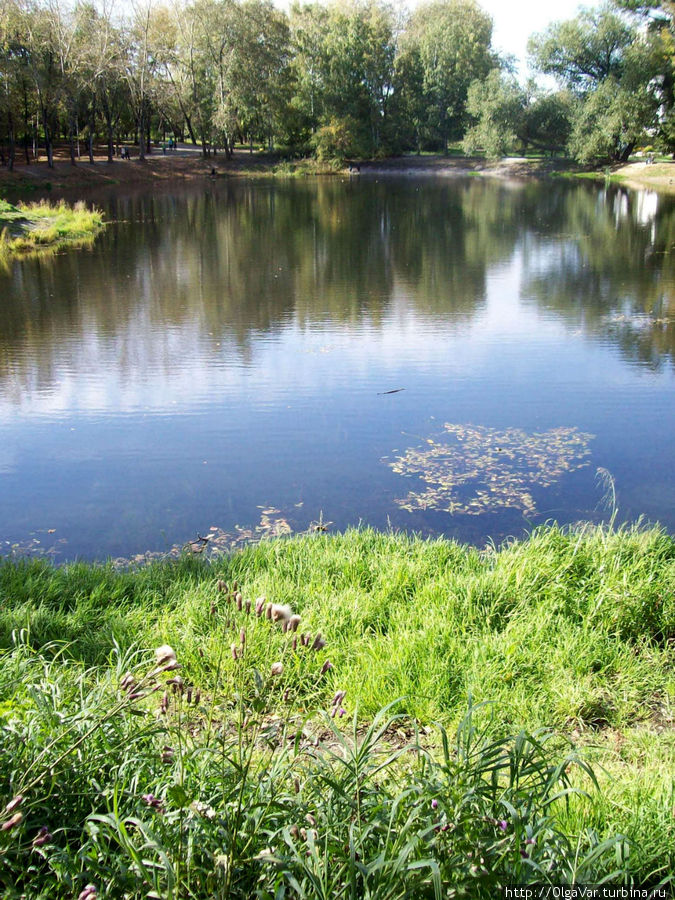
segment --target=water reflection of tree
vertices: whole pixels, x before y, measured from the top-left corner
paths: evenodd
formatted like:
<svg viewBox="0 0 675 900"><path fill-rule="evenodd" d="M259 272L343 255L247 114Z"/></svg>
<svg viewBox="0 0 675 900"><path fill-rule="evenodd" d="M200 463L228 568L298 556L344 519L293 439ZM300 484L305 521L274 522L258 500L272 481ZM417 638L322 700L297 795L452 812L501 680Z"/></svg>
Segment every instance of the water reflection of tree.
<svg viewBox="0 0 675 900"><path fill-rule="evenodd" d="M550 197L564 195L564 202L556 205L555 214L542 218L553 232L553 240L535 244L525 267L529 274L522 287L524 298L533 299L545 310L554 312L572 325L589 334L616 344L627 358L656 369L667 359L675 361L675 205L670 199L645 192L637 193L612 186L605 189L562 189L551 192Z"/></svg>
<svg viewBox="0 0 675 900"><path fill-rule="evenodd" d="M0 341L0 379L12 372L15 386L51 383L64 360L86 336L121 372L172 365L171 355L190 353L190 343L210 341L215 350L220 340L234 341L245 358L254 335L276 332L291 320L303 327L331 323L379 326L400 285L417 315L443 317L446 325L471 319L484 300L486 265L512 250L515 229L496 224L508 213L499 194L482 183L443 185L431 190L422 185L328 180L319 183L283 182L208 184L200 191L111 198L108 215L120 224L110 228L93 249L55 258L26 261L0 277L0 288L6 297ZM174 331L181 334L182 346L158 336Z"/></svg>
<svg viewBox="0 0 675 900"><path fill-rule="evenodd" d="M175 367L192 353L206 358L234 352L247 361L256 335L277 333L292 321L302 328L340 325L379 328L395 299L419 316L442 320L445 328L471 321L485 302L488 267L509 260L517 243L525 248L526 296L587 331L617 342L629 357L655 365L665 356L674 357L673 325L655 322L675 315L671 248L675 243L675 204L660 201L652 212L638 196L621 190L563 185L512 187L476 178L462 181L360 180L220 182L189 190L111 198L108 215L119 223L108 230L92 250L25 262L0 275L0 290L5 298L0 343L0 379L18 392L51 384L71 359L86 342L96 364L113 366L120 375Z"/></svg>

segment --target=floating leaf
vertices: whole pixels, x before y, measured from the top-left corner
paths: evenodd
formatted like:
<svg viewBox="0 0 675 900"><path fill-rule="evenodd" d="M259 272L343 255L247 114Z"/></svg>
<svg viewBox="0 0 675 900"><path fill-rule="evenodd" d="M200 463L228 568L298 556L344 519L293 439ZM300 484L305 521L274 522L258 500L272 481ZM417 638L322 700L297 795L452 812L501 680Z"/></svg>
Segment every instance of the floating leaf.
<svg viewBox="0 0 675 900"><path fill-rule="evenodd" d="M445 423L444 427L447 444L427 438L427 447L411 448L388 464L395 472L407 477L417 477L430 486L418 491L410 491L405 498L395 500L400 507L409 511L436 509L455 514L477 515L502 508L517 508L528 514L537 512L531 489L535 487L548 487L557 482L564 473L573 471L588 464L588 444L593 436L571 427L560 427L541 433L529 433L517 428L500 430L477 426Z"/></svg>

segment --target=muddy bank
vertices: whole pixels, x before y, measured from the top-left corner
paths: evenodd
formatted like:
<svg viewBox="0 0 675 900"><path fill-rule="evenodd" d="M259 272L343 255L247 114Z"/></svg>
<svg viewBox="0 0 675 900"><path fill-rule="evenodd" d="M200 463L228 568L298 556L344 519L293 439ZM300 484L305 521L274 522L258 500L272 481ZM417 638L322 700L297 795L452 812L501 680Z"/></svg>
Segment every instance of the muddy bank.
<svg viewBox="0 0 675 900"><path fill-rule="evenodd" d="M13 172L0 167L0 191L24 190L67 189L164 184L225 177L257 177L261 176L302 177L321 175L349 174L348 165L341 171L330 164L322 164L312 160L281 161L273 155L238 150L230 161L221 155L204 158L199 148L186 144L166 154L156 150L142 161L132 154L129 160L116 158L112 163L108 162L103 148L99 148L93 164L84 156L73 166L65 148L56 154L54 168L49 168L45 157L28 165L18 159ZM434 155L410 156L362 161L359 167L361 175L435 176L440 177L481 176L512 180L565 176L604 179L607 169L581 172L573 161L561 159L529 159L521 157L507 157L496 161L472 157ZM650 165L641 161L611 168L611 179L639 189L647 188L664 192L675 192L675 161Z"/></svg>
<svg viewBox="0 0 675 900"><path fill-rule="evenodd" d="M135 156L128 160L117 158L110 164L103 151L96 155L94 165L84 156L74 167L64 151L56 155L54 168L50 169L45 158L27 165L18 161L13 172L0 168L0 189L91 188L99 186L132 185L197 180L215 177L252 177L264 175L300 176L348 174L348 166L341 172L329 164L321 164L311 160L281 161L273 156L240 150L235 152L233 159L227 160L221 155L205 159L198 148L182 144L179 149L171 153L154 152L142 161ZM359 167L362 174L432 175L443 176L482 175L505 178L543 177L566 166L558 160L529 160L521 158L509 158L497 161L462 157L438 156L409 156L362 162Z"/></svg>

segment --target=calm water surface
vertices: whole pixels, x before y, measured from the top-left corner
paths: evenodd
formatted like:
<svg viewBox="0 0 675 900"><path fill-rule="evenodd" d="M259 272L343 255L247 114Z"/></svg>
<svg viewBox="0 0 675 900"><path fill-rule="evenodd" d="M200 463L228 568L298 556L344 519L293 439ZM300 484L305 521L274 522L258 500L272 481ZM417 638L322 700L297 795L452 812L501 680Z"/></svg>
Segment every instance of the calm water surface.
<svg viewBox="0 0 675 900"><path fill-rule="evenodd" d="M164 550L216 528L233 535L273 523L301 531L322 518L334 530L361 523L456 537L482 544L553 518L565 523L607 517L598 468L612 474L622 521L644 515L675 530L673 459L675 377L675 202L667 197L588 185L513 185L478 179L362 179L215 183L170 192L95 198L113 222L93 249L18 263L0 274L0 547L54 548L58 559L129 556L144 550Z"/></svg>

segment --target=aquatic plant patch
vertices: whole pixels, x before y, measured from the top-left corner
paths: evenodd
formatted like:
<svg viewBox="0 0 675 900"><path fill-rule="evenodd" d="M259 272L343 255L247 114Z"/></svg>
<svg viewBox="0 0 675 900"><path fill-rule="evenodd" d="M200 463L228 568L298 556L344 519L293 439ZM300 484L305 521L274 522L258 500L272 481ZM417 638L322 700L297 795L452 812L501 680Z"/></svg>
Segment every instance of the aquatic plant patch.
<svg viewBox="0 0 675 900"><path fill-rule="evenodd" d="M589 464L589 443L593 436L574 427L560 427L539 433L530 433L518 428L497 429L480 426L445 423L443 440L426 439L427 447L410 448L389 464L394 472L409 477L416 477L428 486L420 490L412 490L404 497L395 501L401 508L411 511L434 509L454 514L478 515L507 507L519 509L528 514L536 513L536 505L532 493L534 487L550 487L564 475Z"/></svg>

